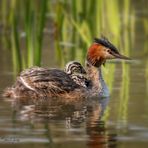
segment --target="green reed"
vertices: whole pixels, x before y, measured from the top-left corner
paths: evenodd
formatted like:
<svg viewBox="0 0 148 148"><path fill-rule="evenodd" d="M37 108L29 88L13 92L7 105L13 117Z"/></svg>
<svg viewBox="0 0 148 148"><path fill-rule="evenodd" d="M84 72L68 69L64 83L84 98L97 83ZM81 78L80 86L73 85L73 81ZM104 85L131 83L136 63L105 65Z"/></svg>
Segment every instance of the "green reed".
<svg viewBox="0 0 148 148"><path fill-rule="evenodd" d="M143 19L144 28L145 32L145 38L144 51L145 55L148 55L148 42L145 40L147 40L148 32L148 21L146 17L145 19ZM146 60L145 69L146 83L146 87L147 93L148 95L148 60Z"/></svg>
<svg viewBox="0 0 148 148"><path fill-rule="evenodd" d="M28 67L31 66L36 65L40 65L41 61L41 57L42 53L41 53L43 38L43 31L45 23L46 16L46 12L47 0L39 1L38 0L38 5L40 5L39 9L36 4L35 6L35 1L26 0L25 3L25 23L26 41L27 47L28 63Z"/></svg>
<svg viewBox="0 0 148 148"><path fill-rule="evenodd" d="M34 61L35 65L40 65L41 63L41 54L42 54L41 52L43 40L43 32L45 24L46 17L47 5L47 0L42 0L40 4L41 6L39 13L35 20L36 27L36 31L34 32L36 32L35 45L35 54Z"/></svg>
<svg viewBox="0 0 148 148"><path fill-rule="evenodd" d="M33 64L34 59L33 54L34 51L32 50L34 50L33 47L34 49L33 44L33 35L34 23L33 25L34 19L33 21L34 17L34 12L35 14L33 7L32 1L26 0L24 4L25 4L25 11L24 9L25 13L24 15L25 19L25 28L26 38L27 54L27 67L32 66Z"/></svg>
<svg viewBox="0 0 148 148"><path fill-rule="evenodd" d="M144 29L145 33L145 39L144 52L146 54L148 54L148 42L145 40L147 40L148 32L148 20L146 16L143 20Z"/></svg>
<svg viewBox="0 0 148 148"><path fill-rule="evenodd" d="M19 42L19 35L18 30L17 26L18 28L17 20L17 16L15 10L17 6L17 4L16 0L15 1L11 1L11 7L10 12L11 10L10 17L10 21L12 22L10 22L12 26L11 37L12 54L13 60L14 70L16 71L20 71L22 67L21 67L22 65L21 56Z"/></svg>
<svg viewBox="0 0 148 148"><path fill-rule="evenodd" d="M20 0L4 1L4 0L1 2L3 7L2 12L2 22L4 26L4 29L9 30L11 35L10 36L6 35L5 36L6 39L9 38L12 52L13 65L15 70L18 71L26 67L29 67L35 65L40 65L41 61L42 51L41 53L43 38L43 31L45 23L46 17L46 12L47 0L37 1L32 1L28 0L24 1ZM21 33L25 34L25 38L23 40L21 37ZM23 42L27 43L22 48L22 42ZM11 8L6 10L6 6Z"/></svg>

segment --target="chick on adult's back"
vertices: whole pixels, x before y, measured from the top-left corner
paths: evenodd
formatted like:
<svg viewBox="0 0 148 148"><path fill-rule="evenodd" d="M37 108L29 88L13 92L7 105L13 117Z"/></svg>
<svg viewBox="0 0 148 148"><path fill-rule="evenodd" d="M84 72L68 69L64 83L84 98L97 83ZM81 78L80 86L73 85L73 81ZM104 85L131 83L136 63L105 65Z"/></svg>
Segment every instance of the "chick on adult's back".
<svg viewBox="0 0 148 148"><path fill-rule="evenodd" d="M27 97L36 98L55 97L76 97L76 95L80 96L79 91L79 90L81 87L81 86L75 83L68 74L61 70L57 69L50 69L38 67L34 67L25 70L20 73L20 76L18 76L16 82L12 87L7 89L5 92L5 96L10 97ZM69 95L70 91L72 93L73 91L78 92L74 95Z"/></svg>

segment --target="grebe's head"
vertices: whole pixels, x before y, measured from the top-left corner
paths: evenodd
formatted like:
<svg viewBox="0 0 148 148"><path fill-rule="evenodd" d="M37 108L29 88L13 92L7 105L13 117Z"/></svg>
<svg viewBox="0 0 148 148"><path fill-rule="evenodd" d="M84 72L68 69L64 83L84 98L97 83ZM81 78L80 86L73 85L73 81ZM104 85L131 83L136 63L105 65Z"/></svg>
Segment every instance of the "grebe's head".
<svg viewBox="0 0 148 148"><path fill-rule="evenodd" d="M76 73L74 74L78 73L82 74L86 74L86 72L82 65L80 63L76 61L71 61L67 63L65 67L65 70L64 70L66 73L70 75Z"/></svg>
<svg viewBox="0 0 148 148"><path fill-rule="evenodd" d="M120 59L129 60L131 59L123 55L121 55L115 46L105 38L104 37L99 39L95 38L94 42L88 50L87 57L87 61L94 66L97 67L101 66L101 64L106 63L104 62L108 59L113 59L117 58Z"/></svg>

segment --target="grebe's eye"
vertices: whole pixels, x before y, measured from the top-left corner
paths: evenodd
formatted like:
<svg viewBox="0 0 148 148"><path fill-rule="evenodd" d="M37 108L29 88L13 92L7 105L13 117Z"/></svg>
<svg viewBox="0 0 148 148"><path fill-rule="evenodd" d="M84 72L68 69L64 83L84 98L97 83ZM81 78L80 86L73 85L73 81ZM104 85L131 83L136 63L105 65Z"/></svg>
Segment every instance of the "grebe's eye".
<svg viewBox="0 0 148 148"><path fill-rule="evenodd" d="M110 55L112 53L110 49L107 49L107 51Z"/></svg>

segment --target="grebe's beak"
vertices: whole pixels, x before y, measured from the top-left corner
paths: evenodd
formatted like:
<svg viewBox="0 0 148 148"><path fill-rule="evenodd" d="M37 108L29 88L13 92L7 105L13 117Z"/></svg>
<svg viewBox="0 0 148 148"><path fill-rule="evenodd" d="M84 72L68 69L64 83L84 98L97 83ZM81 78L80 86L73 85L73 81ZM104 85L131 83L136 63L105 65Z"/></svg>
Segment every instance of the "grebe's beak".
<svg viewBox="0 0 148 148"><path fill-rule="evenodd" d="M127 60L131 60L132 59L119 53L116 53L112 51L110 53L114 58L119 59Z"/></svg>

